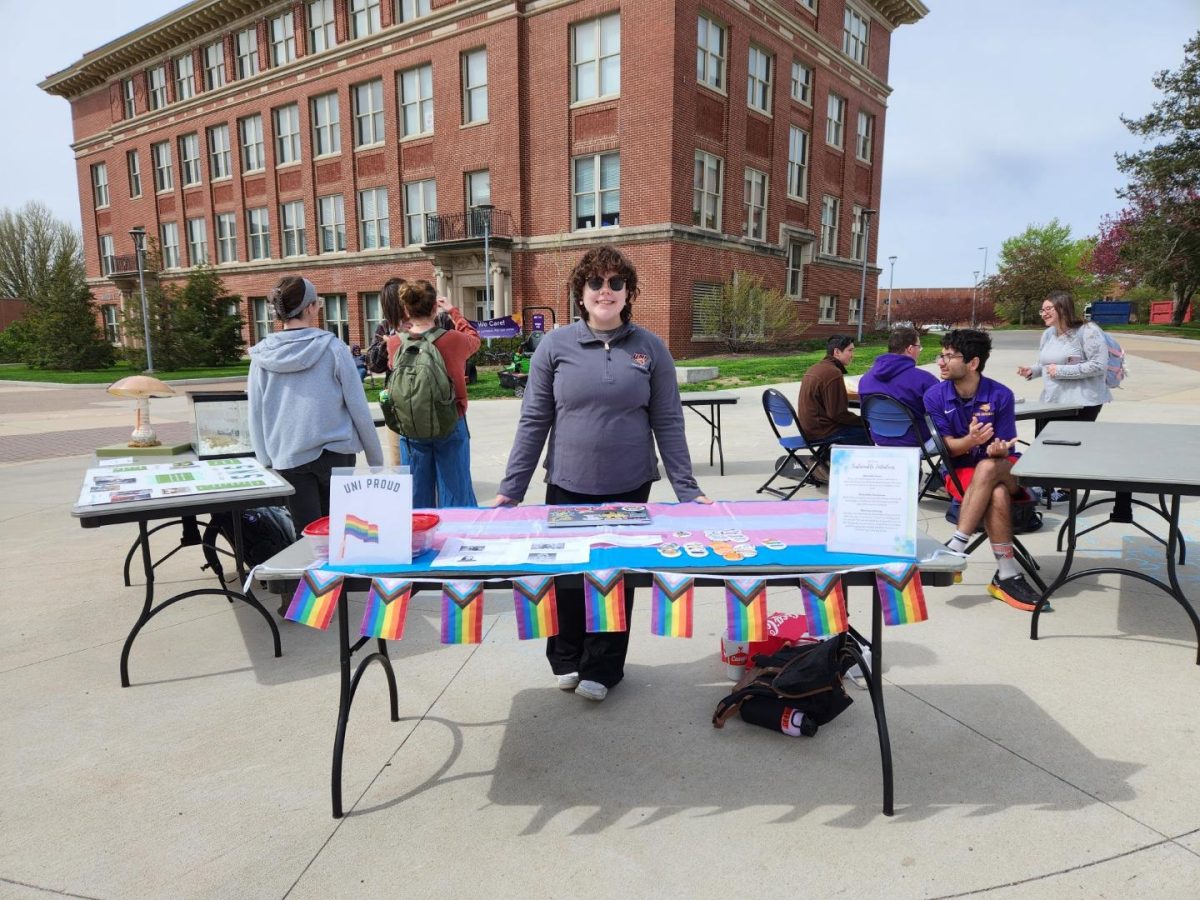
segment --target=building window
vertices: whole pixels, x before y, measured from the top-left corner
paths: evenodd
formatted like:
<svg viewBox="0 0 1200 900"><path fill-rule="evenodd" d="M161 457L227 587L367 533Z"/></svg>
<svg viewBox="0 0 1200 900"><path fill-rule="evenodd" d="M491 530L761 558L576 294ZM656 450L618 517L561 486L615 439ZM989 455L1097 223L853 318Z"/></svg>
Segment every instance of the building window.
<svg viewBox="0 0 1200 900"><path fill-rule="evenodd" d="M362 311L363 332L362 337L362 343L364 347L370 344L374 337L376 330L383 321L380 292L363 292L360 296Z"/></svg>
<svg viewBox="0 0 1200 900"><path fill-rule="evenodd" d="M129 189L129 198L136 198L142 196L142 191L139 156L136 150L127 151L127 170Z"/></svg>
<svg viewBox="0 0 1200 900"><path fill-rule="evenodd" d="M692 335L697 338L707 338L715 336L719 329L720 311L723 295L723 285L719 283L711 283L695 282L692 289Z"/></svg>
<svg viewBox="0 0 1200 900"><path fill-rule="evenodd" d="M798 61L793 61L791 76L791 98L806 105L811 105L812 101L813 69L809 66Z"/></svg>
<svg viewBox="0 0 1200 900"><path fill-rule="evenodd" d="M693 204L693 223L703 229L720 231L721 225L723 159L703 151L696 151L695 158Z"/></svg>
<svg viewBox="0 0 1200 900"><path fill-rule="evenodd" d="M218 263L231 263L237 261L237 253L236 214L231 212L217 214L216 223L218 259Z"/></svg>
<svg viewBox="0 0 1200 900"><path fill-rule="evenodd" d="M844 15L843 52L856 62L864 66L867 65L869 36L869 26L868 19L847 4Z"/></svg>
<svg viewBox="0 0 1200 900"><path fill-rule="evenodd" d="M434 127L434 114L432 84L432 64L426 64L403 72L400 77L401 89L401 108L403 124L403 136L408 137L423 134L433 133Z"/></svg>
<svg viewBox="0 0 1200 900"><path fill-rule="evenodd" d="M239 132L240 136L242 169L244 173L257 171L265 168L265 153L262 118L260 114L256 114L239 120Z"/></svg>
<svg viewBox="0 0 1200 900"><path fill-rule="evenodd" d="M205 47L203 51L205 74L205 86L208 91L217 89L225 85L226 81L225 58L224 45L223 41L218 41Z"/></svg>
<svg viewBox="0 0 1200 900"><path fill-rule="evenodd" d="M209 262L208 255L206 223L203 218L193 218L187 220L186 225L189 253L189 261L192 266L205 265Z"/></svg>
<svg viewBox="0 0 1200 900"><path fill-rule="evenodd" d="M194 62L193 57L190 53L175 60L175 79L176 85L175 98L177 102L191 99L195 94Z"/></svg>
<svg viewBox="0 0 1200 900"><path fill-rule="evenodd" d="M788 245L786 281L787 294L793 297L802 297L803 291L803 267L811 260L811 243L793 240Z"/></svg>
<svg viewBox="0 0 1200 900"><path fill-rule="evenodd" d="M339 339L348 344L350 340L349 333L349 324L348 307L346 295L338 294L327 294L322 297L324 304L325 326L327 330L336 335Z"/></svg>
<svg viewBox="0 0 1200 900"><path fill-rule="evenodd" d="M127 78L122 81L122 91L124 111L124 118L128 119L133 118L136 114L136 86L133 78Z"/></svg>
<svg viewBox="0 0 1200 900"><path fill-rule="evenodd" d="M847 324L858 324L861 313L861 298L850 298L847 319Z"/></svg>
<svg viewBox="0 0 1200 900"><path fill-rule="evenodd" d="M367 82L353 87L354 109L355 147L362 147L384 142L383 89L382 79Z"/></svg>
<svg viewBox="0 0 1200 900"><path fill-rule="evenodd" d="M313 54L328 50L336 46L336 27L333 0L313 0L307 4L308 38L308 53Z"/></svg>
<svg viewBox="0 0 1200 900"><path fill-rule="evenodd" d="M305 214L303 200L280 204L283 257L305 256L307 252L306 245Z"/></svg>
<svg viewBox="0 0 1200 900"><path fill-rule="evenodd" d="M427 239L425 223L427 215L436 213L436 182L432 179L404 184L406 244L423 244Z"/></svg>
<svg viewBox="0 0 1200 900"><path fill-rule="evenodd" d="M491 203L490 186L490 171L485 169L466 173L465 178L465 193L468 209Z"/></svg>
<svg viewBox="0 0 1200 900"><path fill-rule="evenodd" d="M250 298L249 302L253 318L254 343L260 342L271 334L273 320L273 313L267 298Z"/></svg>
<svg viewBox="0 0 1200 900"><path fill-rule="evenodd" d="M179 138L179 152L181 163L182 182L184 186L191 186L201 183L200 151L198 137L195 133L184 135Z"/></svg>
<svg viewBox="0 0 1200 900"><path fill-rule="evenodd" d="M341 252L346 250L346 233L343 195L338 194L318 198L319 253Z"/></svg>
<svg viewBox="0 0 1200 900"><path fill-rule="evenodd" d="M160 224L160 238L161 260L164 269L175 269L180 267L179 246L179 236L177 223L168 222Z"/></svg>
<svg viewBox="0 0 1200 900"><path fill-rule="evenodd" d="M576 102L605 97L618 96L620 92L620 17L618 13L572 25L572 101Z"/></svg>
<svg viewBox="0 0 1200 900"><path fill-rule="evenodd" d="M292 104L273 110L276 147L276 165L299 162L301 157L301 145L298 104Z"/></svg>
<svg viewBox="0 0 1200 900"><path fill-rule="evenodd" d="M697 81L721 91L725 90L726 41L726 29L702 13L698 18L697 41Z"/></svg>
<svg viewBox="0 0 1200 900"><path fill-rule="evenodd" d="M821 241L820 252L825 255L836 256L838 249L838 224L840 216L840 199L825 194L822 200L821 215Z"/></svg>
<svg viewBox="0 0 1200 900"><path fill-rule="evenodd" d="M159 65L149 70L147 74L148 88L148 98L150 110L157 110L167 106L167 95L166 70L164 65Z"/></svg>
<svg viewBox="0 0 1200 900"><path fill-rule="evenodd" d="M870 163L872 159L873 137L875 117L864 112L860 111L857 116L858 126L856 145L856 156L859 160Z"/></svg>
<svg viewBox="0 0 1200 900"><path fill-rule="evenodd" d="M744 219L743 232L749 238L755 240L765 240L767 228L767 201L768 179L767 173L747 167L745 171L744 188Z"/></svg>
<svg viewBox="0 0 1200 900"><path fill-rule="evenodd" d="M338 97L336 93L328 93L311 99L311 117L313 132L313 147L314 155L319 157L340 152L340 119Z"/></svg>
<svg viewBox="0 0 1200 900"><path fill-rule="evenodd" d="M837 305L838 299L837 295L821 295L819 299L819 309L818 322L821 324L831 324L837 322Z"/></svg>
<svg viewBox="0 0 1200 900"><path fill-rule="evenodd" d="M105 339L112 344L119 344L121 340L120 318L119 320L120 309L118 305L114 304L108 304L101 307L105 334Z"/></svg>
<svg viewBox="0 0 1200 900"><path fill-rule="evenodd" d="M852 208L852 226L851 259L860 261L864 258L865 248L865 235L863 211L863 207L855 204Z"/></svg>
<svg viewBox="0 0 1200 900"><path fill-rule="evenodd" d="M805 131L795 126L791 126L789 132L789 146L787 192L789 197L802 201L806 199L809 136Z"/></svg>
<svg viewBox="0 0 1200 900"><path fill-rule="evenodd" d="M258 45L258 37L256 28L252 27L237 33L234 37L237 75L239 79L245 79L258 74L259 70Z"/></svg>
<svg viewBox="0 0 1200 900"><path fill-rule="evenodd" d="M270 234L268 208L261 208L246 210L249 253L249 259L270 259Z"/></svg>
<svg viewBox="0 0 1200 900"><path fill-rule="evenodd" d="M401 22L407 22L412 20L429 14L431 9L430 0L399 0L396 6L396 21Z"/></svg>
<svg viewBox="0 0 1200 900"><path fill-rule="evenodd" d="M289 11L271 19L269 25L272 65L277 67L293 61L297 58L293 12Z"/></svg>
<svg viewBox="0 0 1200 900"><path fill-rule="evenodd" d="M828 96L826 131L826 141L828 145L839 149L843 147L846 106L846 100L838 95L831 92Z"/></svg>
<svg viewBox="0 0 1200 900"><path fill-rule="evenodd" d="M362 38L375 33L381 29L380 0L349 0L347 8L349 17L350 35L352 39Z"/></svg>
<svg viewBox="0 0 1200 900"><path fill-rule="evenodd" d="M386 188L376 188L358 192L359 222L359 242L361 250L385 248L390 246L390 224L388 208L388 192Z"/></svg>
<svg viewBox="0 0 1200 900"><path fill-rule="evenodd" d="M151 149L154 169L155 190L159 193L173 189L173 175L170 144L167 140L151 145Z"/></svg>
<svg viewBox="0 0 1200 900"><path fill-rule="evenodd" d="M91 175L94 205L97 209L109 206L109 188L107 168L105 162L91 166Z"/></svg>
<svg viewBox="0 0 1200 900"><path fill-rule="evenodd" d="M486 47L462 53L463 117L464 124L486 121L488 117L488 87L487 54Z"/></svg>
<svg viewBox="0 0 1200 900"><path fill-rule="evenodd" d="M573 202L574 230L619 226L620 193L620 155L616 152L575 158L573 162Z"/></svg>
<svg viewBox="0 0 1200 900"><path fill-rule="evenodd" d="M749 49L749 57L747 91L747 102L750 108L768 115L771 115L771 100L773 59L767 52L755 46L751 45Z"/></svg>
<svg viewBox="0 0 1200 900"><path fill-rule="evenodd" d="M99 259L101 274L106 277L112 273L114 266L114 258L115 254L114 243L112 235L99 235L98 240Z"/></svg>
<svg viewBox="0 0 1200 900"><path fill-rule="evenodd" d="M209 128L207 136L209 156L210 178L214 180L228 177L232 175L230 138L228 125L223 124Z"/></svg>

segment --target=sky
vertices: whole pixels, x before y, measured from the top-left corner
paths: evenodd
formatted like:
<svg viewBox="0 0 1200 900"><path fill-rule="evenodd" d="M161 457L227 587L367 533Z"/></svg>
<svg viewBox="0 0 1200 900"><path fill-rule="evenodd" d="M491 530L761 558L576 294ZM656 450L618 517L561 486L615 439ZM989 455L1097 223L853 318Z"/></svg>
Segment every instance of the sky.
<svg viewBox="0 0 1200 900"><path fill-rule="evenodd" d="M898 28L892 35L889 82L893 90L886 118L882 201L872 240L882 288L895 287L969 286L987 257L987 274L994 274L1001 243L1031 225L1059 219L1078 237L1094 234L1102 217L1121 207L1115 191L1125 183L1114 162L1114 153L1141 147L1122 125L1119 116L1141 117L1159 96L1150 82L1156 71L1181 65L1184 42L1200 28L1200 0L1033 0L925 0L931 13L917 24ZM77 61L83 54L182 5L181 0L118 0L100 5L93 0L55 0L52 23L38 3L0 0L5 27L0 33L0 71L10 130L0 145L0 207L16 208L33 199L45 203L57 216L77 224L80 218L68 102L38 90L37 82Z"/></svg>

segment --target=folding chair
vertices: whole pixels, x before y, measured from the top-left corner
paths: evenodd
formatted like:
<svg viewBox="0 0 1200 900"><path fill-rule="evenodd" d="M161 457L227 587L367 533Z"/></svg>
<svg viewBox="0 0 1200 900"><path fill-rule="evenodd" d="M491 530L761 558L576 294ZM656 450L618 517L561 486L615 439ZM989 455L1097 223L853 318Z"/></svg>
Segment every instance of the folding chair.
<svg viewBox="0 0 1200 900"><path fill-rule="evenodd" d="M966 495L953 464L952 459L944 440L932 418L927 413L925 419L938 454L943 461L943 469L946 478L950 480L960 496ZM1040 591L1045 592L1047 586L1038 574L1040 566L1020 541L1015 533L1012 537L1015 558ZM988 537L981 521L973 539L964 552L970 556Z"/></svg>
<svg viewBox="0 0 1200 900"><path fill-rule="evenodd" d="M808 484L820 486L813 473L822 465L828 465L832 441L810 441L806 439L801 428L794 408L788 399L776 389L767 388L763 394L763 406L770 425L780 445L787 453L776 462L774 473L756 492L761 493L766 492L785 500L791 499L798 490ZM779 477L796 478L788 472L792 466L803 471L795 486L789 490L774 488L770 485ZM796 454L806 450L811 454L811 461L807 466ZM794 428L799 432L795 435L786 435L780 430Z"/></svg>
<svg viewBox="0 0 1200 900"><path fill-rule="evenodd" d="M880 436L894 439L906 438L906 445L919 447L921 454L921 463L929 470L922 480L918 500L928 496L948 502L952 499L944 489L942 469L942 457L931 440L924 444L920 444L920 427L914 413L898 400L886 394L872 393L861 396L861 409L867 432L873 442L878 445Z"/></svg>

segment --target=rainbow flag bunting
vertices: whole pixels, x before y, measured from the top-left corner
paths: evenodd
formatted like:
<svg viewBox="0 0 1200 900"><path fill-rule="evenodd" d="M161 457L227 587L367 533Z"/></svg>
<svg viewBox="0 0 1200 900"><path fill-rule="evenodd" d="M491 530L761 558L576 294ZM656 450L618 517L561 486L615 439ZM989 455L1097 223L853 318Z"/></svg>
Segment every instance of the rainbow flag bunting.
<svg viewBox="0 0 1200 900"><path fill-rule="evenodd" d="M344 579L343 573L309 569L304 572L284 618L321 630L327 629L341 593Z"/></svg>
<svg viewBox="0 0 1200 900"><path fill-rule="evenodd" d="M692 638L693 632L694 577L664 573L655 573L653 577L653 587L651 617L651 633L658 636Z"/></svg>
<svg viewBox="0 0 1200 900"><path fill-rule="evenodd" d="M553 576L532 576L513 580L513 594L518 636L522 640L553 637L558 634L557 601Z"/></svg>
<svg viewBox="0 0 1200 900"><path fill-rule="evenodd" d="M361 634L365 637L387 640L400 640L403 636L407 610L411 594L412 581L393 578L376 577L372 579L361 627Z"/></svg>
<svg viewBox="0 0 1200 900"><path fill-rule="evenodd" d="M583 573L586 628L586 632L614 632L627 630L624 584L624 574L622 570L606 569Z"/></svg>
<svg viewBox="0 0 1200 900"><path fill-rule="evenodd" d="M476 581L448 581L443 584L441 643L448 644L481 643L482 635L482 623L484 582Z"/></svg>
<svg viewBox="0 0 1200 900"><path fill-rule="evenodd" d="M839 572L830 574L801 576L799 581L805 613L808 623L809 633L815 637L831 635L847 631L849 627L844 590Z"/></svg>
<svg viewBox="0 0 1200 900"><path fill-rule="evenodd" d="M352 514L346 516L344 527L344 534L348 537L353 537L365 543L379 543L379 525Z"/></svg>
<svg viewBox="0 0 1200 900"><path fill-rule="evenodd" d="M727 626L729 639L736 641L761 641L766 639L766 627L767 609L766 605L767 583L765 579L739 578L729 578L726 583Z"/></svg>
<svg viewBox="0 0 1200 900"><path fill-rule="evenodd" d="M876 585L881 604L884 623L890 625L909 624L926 620L928 616L919 569L915 564L897 563L882 565L876 574Z"/></svg>

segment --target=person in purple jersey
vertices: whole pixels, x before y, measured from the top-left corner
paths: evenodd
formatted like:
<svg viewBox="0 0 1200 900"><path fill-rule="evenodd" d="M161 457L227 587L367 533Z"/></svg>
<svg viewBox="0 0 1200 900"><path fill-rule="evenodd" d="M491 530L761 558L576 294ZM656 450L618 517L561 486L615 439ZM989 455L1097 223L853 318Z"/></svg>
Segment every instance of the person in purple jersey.
<svg viewBox="0 0 1200 900"><path fill-rule="evenodd" d="M877 357L871 368L860 380L858 390L860 397L875 393L886 395L896 400L911 411L917 424L917 435L909 432L902 436L891 437L876 434L876 443L887 446L915 446L928 440L930 436L924 421L924 396L926 391L937 383L937 376L916 367L921 349L920 337L915 328L903 326L892 330L888 342L888 352Z"/></svg>

